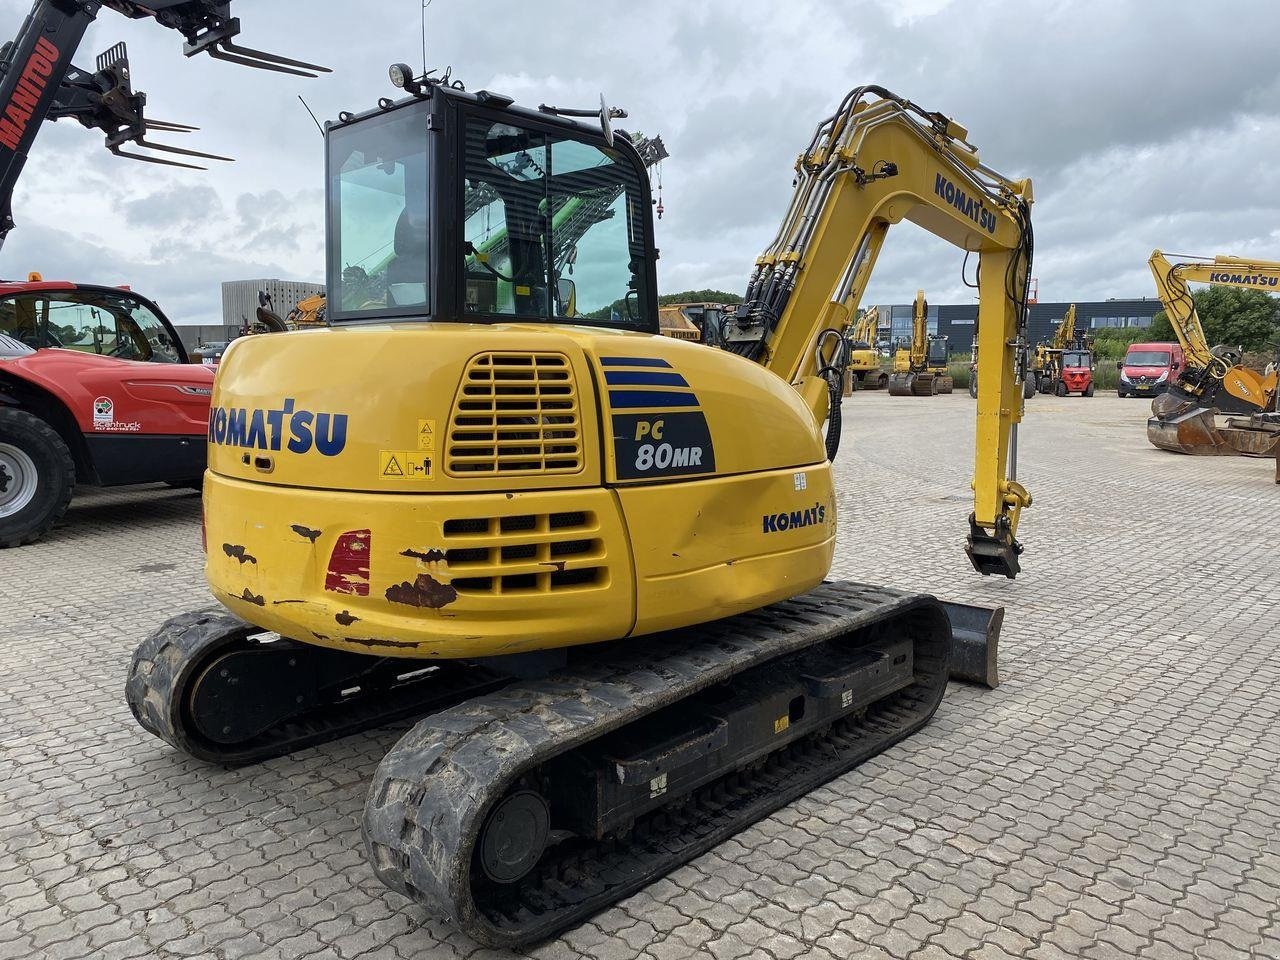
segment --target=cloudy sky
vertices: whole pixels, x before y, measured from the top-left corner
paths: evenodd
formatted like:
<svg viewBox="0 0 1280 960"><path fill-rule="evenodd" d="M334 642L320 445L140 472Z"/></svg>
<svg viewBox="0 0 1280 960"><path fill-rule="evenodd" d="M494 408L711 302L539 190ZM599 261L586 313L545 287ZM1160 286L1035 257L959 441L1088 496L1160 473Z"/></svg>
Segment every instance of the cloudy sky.
<svg viewBox="0 0 1280 960"><path fill-rule="evenodd" d="M696 4L593 0L432 2L427 12L427 60L450 65L469 88L503 91L524 104L592 105L601 94L631 112L627 127L663 135L672 156L663 166L665 216L658 226L660 291L713 287L741 293L754 258L773 233L790 197L791 165L816 124L853 85L875 82L966 124L986 163L1012 177L1031 176L1035 183L1036 267L1041 301L1153 295L1145 260L1154 246L1177 252L1250 254L1280 259L1280 62L1274 53L1280 10L1278 3L1115 0L705 0ZM0 276L24 276L27 270L88 282L128 283L156 298L178 322L219 322L221 280L264 277L322 279L322 141L298 94L324 119L392 94L385 68L392 61L422 62L418 0L234 0L244 43L328 64L335 74L308 81L180 55L181 37L149 21L131 22L104 10L81 48L81 66L119 39L128 41L135 86L147 92L149 116L202 126L180 143L238 159L203 174L117 160L102 148L100 135L66 121L44 127L14 198L17 227L0 253ZM866 301L907 302L923 286L934 304L971 298L960 282L961 254L908 223L891 232ZM0 35L12 37L29 5L28 0L0 0Z"/></svg>

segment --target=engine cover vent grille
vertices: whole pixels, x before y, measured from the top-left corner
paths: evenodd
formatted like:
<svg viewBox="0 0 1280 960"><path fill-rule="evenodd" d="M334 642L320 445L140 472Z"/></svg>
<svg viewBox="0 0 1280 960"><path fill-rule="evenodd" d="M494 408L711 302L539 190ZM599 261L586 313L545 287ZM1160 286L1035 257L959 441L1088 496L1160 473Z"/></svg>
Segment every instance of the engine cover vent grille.
<svg viewBox="0 0 1280 960"><path fill-rule="evenodd" d="M484 518L451 519L444 523L445 555L453 587L462 593L480 594L543 593L566 589L608 586L608 559L596 516L584 511L558 513Z"/></svg>
<svg viewBox="0 0 1280 960"><path fill-rule="evenodd" d="M489 353L474 356L465 370L451 414L445 471L455 477L525 474L571 474L582 470L582 425L576 384L567 356L556 353Z"/></svg>

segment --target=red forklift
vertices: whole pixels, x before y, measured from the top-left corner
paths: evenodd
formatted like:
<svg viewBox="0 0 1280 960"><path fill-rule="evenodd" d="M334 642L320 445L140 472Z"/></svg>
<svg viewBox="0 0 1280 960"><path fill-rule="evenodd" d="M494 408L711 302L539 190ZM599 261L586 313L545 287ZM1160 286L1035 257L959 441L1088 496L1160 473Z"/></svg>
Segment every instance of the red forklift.
<svg viewBox="0 0 1280 960"><path fill-rule="evenodd" d="M1085 397L1093 397L1095 390L1094 377L1095 359L1091 344L1082 338L1073 345L1062 351L1058 358L1055 390L1056 396L1067 396L1071 394L1078 394Z"/></svg>

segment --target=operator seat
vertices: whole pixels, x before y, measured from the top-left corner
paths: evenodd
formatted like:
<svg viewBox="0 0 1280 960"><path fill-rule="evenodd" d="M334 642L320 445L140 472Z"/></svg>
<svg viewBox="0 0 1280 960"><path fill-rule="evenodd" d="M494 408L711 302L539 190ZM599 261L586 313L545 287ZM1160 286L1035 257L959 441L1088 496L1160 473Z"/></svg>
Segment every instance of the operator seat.
<svg viewBox="0 0 1280 960"><path fill-rule="evenodd" d="M394 256L388 263L385 276L388 294L388 304L400 306L426 305L427 245L427 224L425 216L413 216L406 205L397 221L394 232L393 247Z"/></svg>

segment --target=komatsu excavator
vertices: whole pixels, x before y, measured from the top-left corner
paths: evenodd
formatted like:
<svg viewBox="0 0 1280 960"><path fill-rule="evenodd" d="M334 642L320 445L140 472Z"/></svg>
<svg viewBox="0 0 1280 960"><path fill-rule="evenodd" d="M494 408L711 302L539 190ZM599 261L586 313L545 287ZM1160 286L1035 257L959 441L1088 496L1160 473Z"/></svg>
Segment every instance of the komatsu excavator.
<svg viewBox="0 0 1280 960"><path fill-rule="evenodd" d="M953 392L954 381L949 372L949 341L946 336L929 335L927 323L928 306L923 290L918 290L913 307L913 332L909 349L899 347L895 353L893 371L888 380L889 394L895 396L927 396Z"/></svg>
<svg viewBox="0 0 1280 960"><path fill-rule="evenodd" d="M1031 182L1007 179L984 164L960 124L873 85L852 90L799 157L793 204L750 279L744 304L724 323L725 350L658 336L651 198L642 160L603 105L597 126L552 108L524 109L502 94L429 82L397 64L391 75L409 96L327 124L329 329L244 340L225 356L214 391L204 498L208 582L223 609L176 616L136 649L126 699L142 727L193 757L231 765L279 755L408 715L425 715L382 760L369 788L363 826L367 854L379 878L484 943L505 948L545 938L623 897L925 725L968 651L993 658L995 625L979 607L971 624L930 596L848 582L828 583L837 530L831 459L839 443L840 337L890 227L905 218L980 258L981 381L967 555L980 574L1018 573L1018 516L1032 500L1015 475L1026 292L1032 258ZM577 239L577 278L557 270L556 211L603 194L615 197L595 226ZM386 245L394 251L374 284L349 285L343 267ZM478 242L497 220L508 232L504 257L480 256ZM970 668L990 681L991 659ZM488 198L465 216L474 191Z"/></svg>
<svg viewBox="0 0 1280 960"><path fill-rule="evenodd" d="M878 308L873 306L864 311L848 330L845 341L848 352L847 362L850 386L856 389L884 389L888 384L888 373L882 368L880 352L877 344L880 318Z"/></svg>
<svg viewBox="0 0 1280 960"><path fill-rule="evenodd" d="M1154 399L1147 430L1149 442L1162 449L1189 454L1209 454L1275 456L1277 451L1274 433L1259 437L1254 431L1237 427L1219 428L1215 420L1215 401L1223 394L1235 398L1247 411L1258 412L1274 408L1277 391L1277 372L1273 369L1263 375L1241 365L1241 351L1223 346L1209 347L1188 283L1193 282L1274 291L1280 283L1280 263L1227 256L1191 257L1174 264L1158 249L1148 259L1161 302L1186 358L1186 366L1168 390Z"/></svg>

